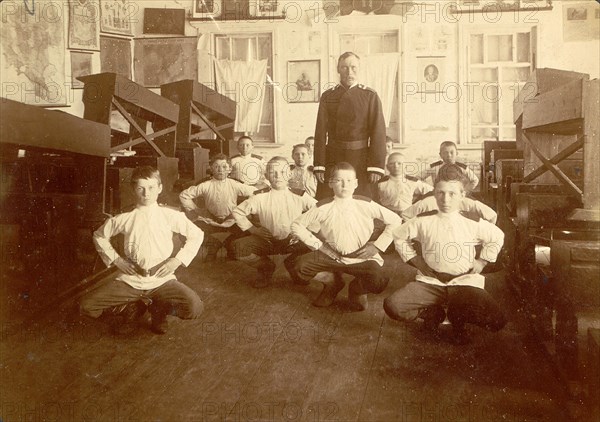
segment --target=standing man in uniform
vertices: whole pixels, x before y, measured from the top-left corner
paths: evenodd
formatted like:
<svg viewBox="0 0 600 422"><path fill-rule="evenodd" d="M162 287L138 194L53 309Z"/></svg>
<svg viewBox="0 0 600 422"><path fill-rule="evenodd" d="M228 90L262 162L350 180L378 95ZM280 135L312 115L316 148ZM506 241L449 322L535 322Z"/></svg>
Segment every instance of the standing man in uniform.
<svg viewBox="0 0 600 422"><path fill-rule="evenodd" d="M314 162L314 173L318 180L317 199L322 199L333 195L332 191L325 182L325 170L340 162L348 162L356 169L358 181L357 194L371 197L371 184L376 183L384 175L386 151L386 128L382 110L381 100L375 91L357 82L357 76L361 60L355 53L347 52L341 55L338 60L337 70L340 76L340 84L324 92L320 100L315 133Z"/></svg>

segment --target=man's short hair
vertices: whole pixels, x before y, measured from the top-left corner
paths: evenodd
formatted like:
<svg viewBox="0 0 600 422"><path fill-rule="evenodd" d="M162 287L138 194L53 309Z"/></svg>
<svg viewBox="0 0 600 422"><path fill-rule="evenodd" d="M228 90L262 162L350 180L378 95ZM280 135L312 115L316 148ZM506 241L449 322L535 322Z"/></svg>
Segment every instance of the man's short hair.
<svg viewBox="0 0 600 422"><path fill-rule="evenodd" d="M253 140L250 136L246 135L243 135L238 138L237 143L238 143L243 140L246 139L250 140L252 143L253 145Z"/></svg>
<svg viewBox="0 0 600 422"><path fill-rule="evenodd" d="M456 150L457 148L457 144L452 141L445 141L440 144L440 151L445 147L454 147Z"/></svg>
<svg viewBox="0 0 600 422"><path fill-rule="evenodd" d="M356 176L356 171L355 169L350 163L346 162L340 162L335 164L334 164L327 167L326 175L326 179L329 180L333 179L336 175L338 171L343 170L347 170L352 171Z"/></svg>
<svg viewBox="0 0 600 422"><path fill-rule="evenodd" d="M301 148L303 148L307 150L308 153L308 146L305 144L297 144L293 146L292 153L293 154L295 153L296 149Z"/></svg>
<svg viewBox="0 0 600 422"><path fill-rule="evenodd" d="M434 185L436 185L440 182L449 182L456 181L460 182L464 191L469 183L469 182L462 168L456 164L447 163L441 166L436 179Z"/></svg>
<svg viewBox="0 0 600 422"><path fill-rule="evenodd" d="M135 186L140 179L156 179L159 185L162 184L161 177L159 171L155 168L151 166L142 166L134 169L131 175L130 183Z"/></svg>
<svg viewBox="0 0 600 422"><path fill-rule="evenodd" d="M209 165L211 166L217 161L221 160L225 160L230 166L231 164L231 159L226 154L222 153L217 153L210 158Z"/></svg>
<svg viewBox="0 0 600 422"><path fill-rule="evenodd" d="M338 66L340 62L349 57L354 57L359 60L360 60L360 58L356 53L352 52L345 52L339 56L338 61Z"/></svg>

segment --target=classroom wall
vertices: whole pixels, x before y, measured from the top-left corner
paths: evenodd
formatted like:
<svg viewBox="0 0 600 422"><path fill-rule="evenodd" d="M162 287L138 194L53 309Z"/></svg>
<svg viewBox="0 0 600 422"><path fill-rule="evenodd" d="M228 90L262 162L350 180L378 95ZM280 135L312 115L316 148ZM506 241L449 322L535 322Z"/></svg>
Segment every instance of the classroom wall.
<svg viewBox="0 0 600 422"><path fill-rule="evenodd" d="M446 54L445 69L448 81L460 82L463 70L460 66L463 48L461 36L465 29L474 26L489 28L524 25L537 26L537 67L551 67L588 73L593 79L600 75L600 52L598 39L563 42L563 7L566 2L555 0L553 10L536 12L509 12L495 16L480 14L451 15L445 2L424 5L414 4L405 10L406 15L354 16L342 16L326 19L321 0L309 1L282 0L282 4L288 9L286 20L268 21L215 22L186 22L186 35L199 35L199 82L212 83L210 61L209 40L213 33L235 31L274 31L274 81L283 86L287 81L287 61L292 60L317 59L321 61L321 85L338 81L334 66L338 55L333 53L333 40L339 31L350 28L360 31L370 28L398 30L400 35L401 63L401 84L414 81L419 55L411 41L412 34L417 30L422 30L427 34L435 34L442 26L450 32L450 42ZM479 161L480 149L478 145L466 144L464 138L464 104L459 101L448 101L445 97L423 102L419 96L407 95L401 88L401 130L402 144L397 145L397 149L406 149L410 156L424 162L436 157L438 144L443 140L458 140L463 160ZM256 151L268 157L275 155L290 156L292 144L301 142L314 131L318 103L287 103L283 91L276 89L275 114L277 122L276 144L256 145ZM184 8L191 12L191 0L138 0L132 13L135 36L142 36L143 10L147 7ZM68 106L60 110L79 116L83 116L82 89L67 89ZM100 72L99 52L93 52L93 72ZM0 3L4 14L8 5L22 6L21 1L6 0ZM59 2L64 10L65 37L67 33L68 2ZM71 77L68 51L65 66L67 81ZM308 39L320 39L319 48Z"/></svg>

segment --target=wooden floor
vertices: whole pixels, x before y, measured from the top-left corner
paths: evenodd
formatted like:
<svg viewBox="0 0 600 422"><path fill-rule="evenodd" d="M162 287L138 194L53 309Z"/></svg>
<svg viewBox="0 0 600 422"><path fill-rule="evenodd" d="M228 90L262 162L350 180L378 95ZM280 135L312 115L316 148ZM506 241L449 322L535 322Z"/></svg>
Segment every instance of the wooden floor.
<svg viewBox="0 0 600 422"><path fill-rule="evenodd" d="M384 316L382 299L407 282L412 272L396 256L386 255L386 270L394 279L382 295L369 296L369 310L355 314L344 307L345 290L331 309L318 309L309 304L321 290L318 284L295 288L280 265L273 286L258 291L249 285L255 273L237 262L221 261L209 264L196 261L179 276L198 292L206 306L202 319L191 321L170 320L169 332L162 337L149 332L147 319L131 337L115 337L99 322L89 322L58 311L22 324L16 317L3 319L0 354L1 421L352 421L566 421L564 390L546 360L532 345L523 319L502 280L490 290L503 304L512 318L505 329L495 334L472 328L473 343L463 347L434 341L421 335L418 324L402 324Z"/></svg>

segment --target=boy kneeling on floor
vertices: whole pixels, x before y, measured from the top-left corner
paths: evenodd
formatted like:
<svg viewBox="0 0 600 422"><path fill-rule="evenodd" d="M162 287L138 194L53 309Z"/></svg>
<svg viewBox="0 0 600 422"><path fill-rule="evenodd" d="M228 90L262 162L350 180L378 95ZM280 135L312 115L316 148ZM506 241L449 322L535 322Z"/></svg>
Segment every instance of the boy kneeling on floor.
<svg viewBox="0 0 600 422"><path fill-rule="evenodd" d="M204 233L181 212L158 205L157 200L163 189L159 171L151 167L139 167L132 172L131 181L136 199L136 206L134 210L111 217L94 233L94 244L106 266L115 265L119 270L115 278L84 296L80 303L81 313L94 318L100 317L111 325L114 332L124 334L132 331L133 323L148 310L151 316L151 331L163 335L167 330L167 315L173 315L183 319L195 319L202 313L203 304L197 293L177 280L174 271L181 265L187 266L196 255L203 241ZM124 257L111 246L110 238L119 234L124 235ZM180 233L187 241L173 258L173 233Z"/></svg>

